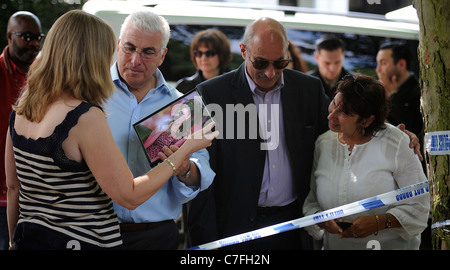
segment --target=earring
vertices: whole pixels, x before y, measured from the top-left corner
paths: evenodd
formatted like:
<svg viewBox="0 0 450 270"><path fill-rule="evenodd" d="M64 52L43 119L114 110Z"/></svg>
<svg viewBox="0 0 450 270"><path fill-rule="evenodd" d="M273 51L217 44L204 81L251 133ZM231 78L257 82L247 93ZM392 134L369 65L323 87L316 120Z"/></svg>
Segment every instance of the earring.
<svg viewBox="0 0 450 270"><path fill-rule="evenodd" d="M362 135L364 138L365 134L365 128L363 126L362 131Z"/></svg>

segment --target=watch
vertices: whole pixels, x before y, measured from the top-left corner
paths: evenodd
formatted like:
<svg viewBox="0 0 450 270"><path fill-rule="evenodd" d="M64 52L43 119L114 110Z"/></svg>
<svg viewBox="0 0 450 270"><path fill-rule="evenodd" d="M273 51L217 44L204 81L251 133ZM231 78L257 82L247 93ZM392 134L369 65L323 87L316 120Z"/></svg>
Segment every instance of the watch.
<svg viewBox="0 0 450 270"><path fill-rule="evenodd" d="M389 214L385 214L387 222L386 223L386 228L391 228L392 225Z"/></svg>

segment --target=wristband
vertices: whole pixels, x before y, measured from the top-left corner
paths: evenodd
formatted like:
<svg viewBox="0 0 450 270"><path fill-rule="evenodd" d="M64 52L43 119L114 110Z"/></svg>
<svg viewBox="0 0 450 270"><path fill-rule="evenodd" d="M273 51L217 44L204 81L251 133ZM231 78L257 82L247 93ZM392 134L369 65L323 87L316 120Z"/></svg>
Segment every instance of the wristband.
<svg viewBox="0 0 450 270"><path fill-rule="evenodd" d="M190 160L189 162L189 168L186 174L182 177L178 176L178 179L183 181L188 179L191 172L191 166L192 164Z"/></svg>
<svg viewBox="0 0 450 270"><path fill-rule="evenodd" d="M164 161L168 163L172 168L173 172L173 176L174 175L178 174L176 172L176 168L172 161L168 158L167 157Z"/></svg>
<svg viewBox="0 0 450 270"><path fill-rule="evenodd" d="M374 234L376 237L378 235L379 229L379 216L377 215L375 215L376 220L377 224L377 230Z"/></svg>
<svg viewBox="0 0 450 270"><path fill-rule="evenodd" d="M391 228L392 225L389 214L385 214L387 220L386 227L386 228L390 229L388 228Z"/></svg>

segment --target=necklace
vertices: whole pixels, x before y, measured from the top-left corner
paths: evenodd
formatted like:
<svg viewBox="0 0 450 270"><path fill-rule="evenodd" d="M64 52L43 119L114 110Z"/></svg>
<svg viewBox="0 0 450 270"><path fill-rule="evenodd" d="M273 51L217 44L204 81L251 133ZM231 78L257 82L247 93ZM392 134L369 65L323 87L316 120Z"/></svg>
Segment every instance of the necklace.
<svg viewBox="0 0 450 270"><path fill-rule="evenodd" d="M350 136L346 139L344 139L344 134L342 133L338 133L338 140L343 144L348 146L349 156L351 155L355 145L358 145L366 143L371 140L372 136L366 135L367 136L363 136L361 133L361 137L358 139L356 139L350 138Z"/></svg>

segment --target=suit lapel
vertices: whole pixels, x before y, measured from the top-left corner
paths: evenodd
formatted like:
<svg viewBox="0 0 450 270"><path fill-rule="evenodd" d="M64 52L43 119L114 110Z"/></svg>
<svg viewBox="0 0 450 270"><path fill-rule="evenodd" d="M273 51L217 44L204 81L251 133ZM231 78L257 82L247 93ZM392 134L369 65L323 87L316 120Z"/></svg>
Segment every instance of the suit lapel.
<svg viewBox="0 0 450 270"><path fill-rule="evenodd" d="M246 73L245 68L246 70L245 62L243 62L234 75L231 82L232 87L231 92L232 90L231 94L235 102L235 104L242 104L245 106L249 104L254 103L251 91L246 77Z"/></svg>
<svg viewBox="0 0 450 270"><path fill-rule="evenodd" d="M292 81L284 79L285 84L281 91L281 98L283 114L284 127L285 131L286 140L289 144L289 135L292 134L294 128L297 128L292 124L295 122L295 118L299 116L294 112L298 112L298 107L297 109L298 104L296 95L295 91L295 87L291 86L290 83Z"/></svg>

